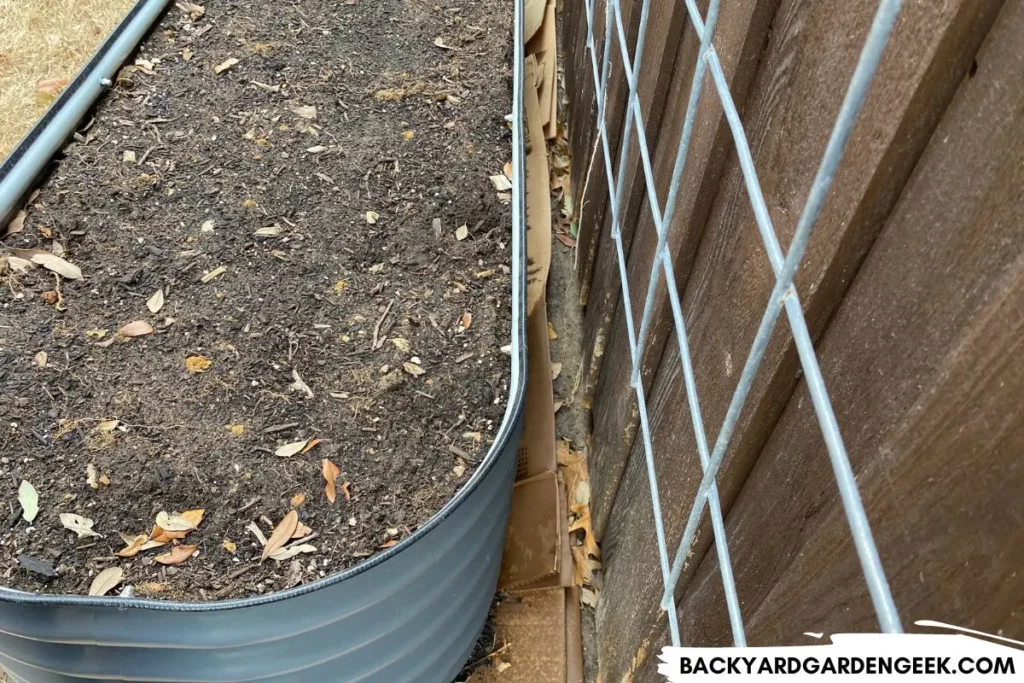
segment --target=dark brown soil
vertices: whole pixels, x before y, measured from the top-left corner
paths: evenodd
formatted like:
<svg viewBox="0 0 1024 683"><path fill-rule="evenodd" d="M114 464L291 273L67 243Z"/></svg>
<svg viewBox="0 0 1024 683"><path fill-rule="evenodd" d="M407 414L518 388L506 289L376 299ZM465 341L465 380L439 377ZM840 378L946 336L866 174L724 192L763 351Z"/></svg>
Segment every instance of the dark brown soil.
<svg viewBox="0 0 1024 683"><path fill-rule="evenodd" d="M507 393L510 322L510 210L487 176L500 174L509 154L511 3L495 0L377 0L266 2L207 0L201 17L174 6L141 48L139 66L127 68L30 205L24 231L2 240L5 247L59 250L85 274L82 280L59 279L43 268L0 274L0 496L0 568L4 586L30 591L85 594L98 570L118 565L137 596L198 600L244 597L309 582L351 566L415 531L467 481L500 425ZM205 508L203 523L182 542L199 548L185 563L168 567L154 562L170 545L121 559L122 537L150 532L158 512ZM260 564L261 546L247 526L254 521L267 537L299 495L298 516L315 534L316 552ZM336 463L352 497L327 503L321 459ZM17 492L23 479L39 490L40 512L32 525L23 520ZM61 512L92 518L101 537L79 539L58 520ZM104 345L124 324L147 320L155 332ZM314 449L285 458L274 455L281 444L320 438ZM53 564L59 576L49 581L25 568L25 556ZM151 314L146 301L160 288L166 296L162 310ZM204 373L185 369L189 356L211 361ZM87 484L89 464L106 483ZM293 387L297 372L314 396ZM214 68L232 58L239 62L218 74ZM277 235L254 235L276 225Z"/></svg>

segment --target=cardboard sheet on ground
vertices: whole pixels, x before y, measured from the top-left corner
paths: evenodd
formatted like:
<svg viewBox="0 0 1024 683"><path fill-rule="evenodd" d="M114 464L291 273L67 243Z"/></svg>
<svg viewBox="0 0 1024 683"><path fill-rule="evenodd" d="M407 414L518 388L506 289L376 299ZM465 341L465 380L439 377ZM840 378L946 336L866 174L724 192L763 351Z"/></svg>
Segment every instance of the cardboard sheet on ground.
<svg viewBox="0 0 1024 683"><path fill-rule="evenodd" d="M495 630L498 648L507 646L490 666L483 666L470 677L469 683L558 683L567 680L565 592L562 588L515 596L501 603L495 611ZM500 662L507 664L501 671L495 664Z"/></svg>

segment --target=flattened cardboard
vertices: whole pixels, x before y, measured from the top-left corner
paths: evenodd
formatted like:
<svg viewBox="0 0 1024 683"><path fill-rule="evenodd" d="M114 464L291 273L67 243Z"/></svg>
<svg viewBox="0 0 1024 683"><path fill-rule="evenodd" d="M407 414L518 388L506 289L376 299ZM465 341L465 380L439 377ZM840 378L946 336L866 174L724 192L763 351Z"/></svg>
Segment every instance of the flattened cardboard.
<svg viewBox="0 0 1024 683"><path fill-rule="evenodd" d="M524 91L528 138L526 203L527 207L527 312L529 317L544 299L551 260L551 221L550 184L547 153L536 90L528 85L537 83L537 64L534 56L528 56L525 61L525 74L527 86Z"/></svg>
<svg viewBox="0 0 1024 683"><path fill-rule="evenodd" d="M527 479L543 473L554 473L557 468L555 440L554 405L546 311L544 306L539 306L530 317L527 324L528 358L528 379L524 412L524 429L519 443L517 479Z"/></svg>
<svg viewBox="0 0 1024 683"><path fill-rule="evenodd" d="M493 666L480 667L470 678L468 683L560 683L566 678L566 619L564 589L543 590L511 598L498 605L494 616L497 642L509 647L494 658L510 665L503 672Z"/></svg>
<svg viewBox="0 0 1024 683"><path fill-rule="evenodd" d="M501 590L514 590L527 587L537 581L560 575L563 556L565 525L560 519L559 490L561 484L556 473L544 473L515 484L499 585Z"/></svg>
<svg viewBox="0 0 1024 683"><path fill-rule="evenodd" d="M573 586L564 590L565 596L566 652L567 661L566 666L566 683L583 683L584 679L582 644L582 628L580 608L580 591L578 587Z"/></svg>

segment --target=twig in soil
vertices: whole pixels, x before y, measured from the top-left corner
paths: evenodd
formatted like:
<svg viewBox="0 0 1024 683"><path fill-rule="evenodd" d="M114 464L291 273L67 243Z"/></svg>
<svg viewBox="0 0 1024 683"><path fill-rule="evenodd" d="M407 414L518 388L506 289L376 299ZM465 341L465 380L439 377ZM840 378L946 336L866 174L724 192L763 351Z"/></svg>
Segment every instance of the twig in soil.
<svg viewBox="0 0 1024 683"><path fill-rule="evenodd" d="M466 452L453 444L449 444L448 450L455 455L471 464L479 464L480 460L470 455Z"/></svg>
<svg viewBox="0 0 1024 683"><path fill-rule="evenodd" d="M260 501L261 497L257 496L251 500L247 503L241 507L234 510L229 510L230 514L238 514L247 510Z"/></svg>
<svg viewBox="0 0 1024 683"><path fill-rule="evenodd" d="M381 317L377 322L374 329L373 346L371 347L375 350L379 349L384 344L384 339L380 337L380 333L381 327L391 310L395 301L392 297Z"/></svg>
<svg viewBox="0 0 1024 683"><path fill-rule="evenodd" d="M286 423L272 426L265 428L264 433L271 434L292 429L299 426L301 424L298 422L289 422L291 423Z"/></svg>

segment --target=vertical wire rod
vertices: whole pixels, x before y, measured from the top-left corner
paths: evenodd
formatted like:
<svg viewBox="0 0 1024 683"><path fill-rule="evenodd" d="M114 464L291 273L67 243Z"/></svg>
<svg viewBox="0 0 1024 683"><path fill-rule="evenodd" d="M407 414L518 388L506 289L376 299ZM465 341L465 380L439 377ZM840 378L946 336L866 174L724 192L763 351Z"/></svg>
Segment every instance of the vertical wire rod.
<svg viewBox="0 0 1024 683"><path fill-rule="evenodd" d="M901 632L902 628L874 542L816 357L792 280L852 129L898 14L901 0L881 0L820 167L785 262L778 263L781 252L770 221L757 220L763 234L769 232L766 246L774 268L779 276L718 438L710 467L702 482L685 530L662 603L670 604L686 552L692 542L708 494L726 447L763 355L781 308L785 305L818 418L822 429L858 554L882 631ZM707 57L740 153L754 170L745 136L716 55L709 51ZM743 170L757 218L758 208L766 209L755 172L750 176Z"/></svg>

